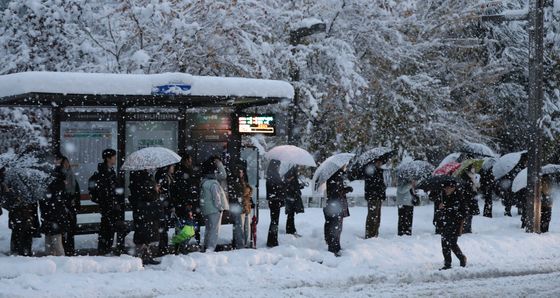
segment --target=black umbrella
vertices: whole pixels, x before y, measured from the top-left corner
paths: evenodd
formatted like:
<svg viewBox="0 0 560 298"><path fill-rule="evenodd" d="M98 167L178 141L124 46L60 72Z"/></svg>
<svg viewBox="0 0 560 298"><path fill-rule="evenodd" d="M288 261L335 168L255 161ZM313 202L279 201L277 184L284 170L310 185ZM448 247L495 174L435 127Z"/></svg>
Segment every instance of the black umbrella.
<svg viewBox="0 0 560 298"><path fill-rule="evenodd" d="M417 184L416 188L425 190L426 191L435 191L440 190L447 186L453 185L457 186L461 186L463 182L457 177L446 175L435 175L422 180Z"/></svg>

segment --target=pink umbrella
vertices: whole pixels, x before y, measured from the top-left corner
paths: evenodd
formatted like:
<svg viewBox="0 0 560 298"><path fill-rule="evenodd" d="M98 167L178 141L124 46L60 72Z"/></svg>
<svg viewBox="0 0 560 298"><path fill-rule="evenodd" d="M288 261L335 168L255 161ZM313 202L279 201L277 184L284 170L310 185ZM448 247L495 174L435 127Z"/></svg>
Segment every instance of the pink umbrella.
<svg viewBox="0 0 560 298"><path fill-rule="evenodd" d="M452 162L447 163L436 169L433 174L436 175L452 175L461 165L461 163L455 162L452 161Z"/></svg>

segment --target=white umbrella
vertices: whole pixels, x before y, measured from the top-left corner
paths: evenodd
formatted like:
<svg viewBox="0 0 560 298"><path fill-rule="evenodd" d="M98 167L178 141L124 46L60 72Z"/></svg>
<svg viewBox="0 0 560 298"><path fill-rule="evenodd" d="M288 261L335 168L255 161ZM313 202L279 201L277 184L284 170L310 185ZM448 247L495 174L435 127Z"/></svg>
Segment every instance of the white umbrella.
<svg viewBox="0 0 560 298"><path fill-rule="evenodd" d="M527 168L525 168L517 174L517 175L513 181L512 186L512 190L513 192L517 192L522 189L527 187ZM544 175L551 174L560 173L560 165L554 164L547 164L541 168L540 175Z"/></svg>
<svg viewBox="0 0 560 298"><path fill-rule="evenodd" d="M149 147L138 150L132 153L126 158L122 168L124 170L129 170L133 171L135 170L154 169L167 166L173 164L180 162L181 158L180 156L171 150L161 147Z"/></svg>
<svg viewBox="0 0 560 298"><path fill-rule="evenodd" d="M523 154L524 154L528 151L521 151L519 152L510 153L504 155L498 159L492 168L492 172L496 181L503 177L507 175L510 171L514 169L519 162Z"/></svg>
<svg viewBox="0 0 560 298"><path fill-rule="evenodd" d="M316 190L324 183L335 173L350 161L355 155L350 153L342 153L331 156L321 163L315 172L313 178L314 184L314 190Z"/></svg>
<svg viewBox="0 0 560 298"><path fill-rule="evenodd" d="M275 159L287 164L308 166L315 167L316 165L313 156L309 152L304 149L291 145L280 145L282 146L277 146L265 153L265 157L270 160Z"/></svg>
<svg viewBox="0 0 560 298"><path fill-rule="evenodd" d="M464 141L464 143L461 148L460 152L470 153L475 155L491 157L495 157L496 155L492 149L486 145L485 144L469 142L468 141Z"/></svg>

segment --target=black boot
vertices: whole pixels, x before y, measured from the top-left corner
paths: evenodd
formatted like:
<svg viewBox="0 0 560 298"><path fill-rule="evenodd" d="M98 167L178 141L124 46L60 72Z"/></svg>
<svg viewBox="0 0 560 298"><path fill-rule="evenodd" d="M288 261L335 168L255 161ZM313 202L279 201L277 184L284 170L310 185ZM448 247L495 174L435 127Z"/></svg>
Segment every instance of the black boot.
<svg viewBox="0 0 560 298"><path fill-rule="evenodd" d="M460 266L462 267L466 267L467 262L467 258L464 254L460 259Z"/></svg>

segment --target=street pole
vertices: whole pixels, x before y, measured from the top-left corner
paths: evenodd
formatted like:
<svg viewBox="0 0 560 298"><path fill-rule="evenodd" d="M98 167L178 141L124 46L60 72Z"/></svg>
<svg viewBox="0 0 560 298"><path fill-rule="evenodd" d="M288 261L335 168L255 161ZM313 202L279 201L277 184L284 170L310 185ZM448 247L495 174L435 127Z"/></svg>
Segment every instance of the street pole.
<svg viewBox="0 0 560 298"><path fill-rule="evenodd" d="M528 102L529 122L529 137L527 177L526 220L526 232L540 233L541 192L540 185L540 172L542 161L542 130L540 123L542 117L543 95L543 42L544 26L543 22L544 4L544 0L529 0L529 98Z"/></svg>

